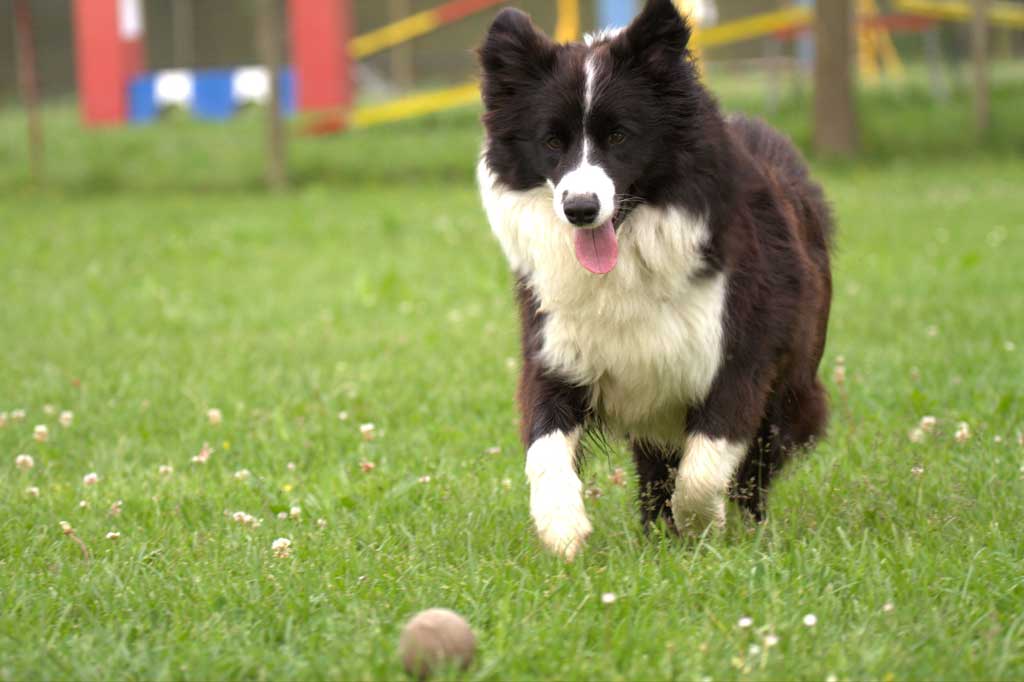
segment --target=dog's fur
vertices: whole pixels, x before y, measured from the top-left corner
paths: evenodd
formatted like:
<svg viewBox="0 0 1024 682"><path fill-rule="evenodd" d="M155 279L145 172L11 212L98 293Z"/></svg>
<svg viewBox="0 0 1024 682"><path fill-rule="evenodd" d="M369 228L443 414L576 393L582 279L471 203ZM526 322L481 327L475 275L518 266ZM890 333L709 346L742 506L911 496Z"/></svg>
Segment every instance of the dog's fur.
<svg viewBox="0 0 1024 682"><path fill-rule="evenodd" d="M828 404L816 374L825 341L831 293L829 258L832 224L824 197L792 144L761 122L741 117L724 117L703 85L687 46L691 31L670 0L650 0L630 27L566 45L553 44L522 12L508 9L497 16L481 48L486 140L477 175L488 219L516 276L522 329L523 366L518 391L534 522L545 545L571 560L590 532L577 475L579 440L589 427L625 434L631 443L639 479L641 514L646 526L660 517L679 531L693 533L724 525L725 500L729 493L760 520L767 486L793 450L809 444L823 432ZM612 218L618 242L618 261L607 275L592 274L573 256L574 230L592 228ZM581 227L569 224L568 201L579 195L599 204L596 216Z"/></svg>

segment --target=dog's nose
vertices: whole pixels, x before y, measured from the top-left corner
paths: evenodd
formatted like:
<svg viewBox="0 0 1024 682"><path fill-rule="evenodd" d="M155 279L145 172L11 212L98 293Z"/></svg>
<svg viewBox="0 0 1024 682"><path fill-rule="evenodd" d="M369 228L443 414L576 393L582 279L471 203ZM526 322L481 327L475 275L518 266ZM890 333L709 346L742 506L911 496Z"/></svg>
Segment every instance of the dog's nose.
<svg viewBox="0 0 1024 682"><path fill-rule="evenodd" d="M567 219L574 225L578 226L589 225L595 221L600 211L600 202L595 194L587 195L576 195L569 197L563 201L563 209Z"/></svg>

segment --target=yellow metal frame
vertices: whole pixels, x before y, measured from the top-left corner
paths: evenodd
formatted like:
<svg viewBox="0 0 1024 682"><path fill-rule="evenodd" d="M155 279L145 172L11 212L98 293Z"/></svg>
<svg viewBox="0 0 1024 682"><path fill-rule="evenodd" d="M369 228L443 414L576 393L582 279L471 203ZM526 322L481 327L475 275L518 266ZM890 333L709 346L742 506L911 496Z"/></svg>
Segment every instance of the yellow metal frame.
<svg viewBox="0 0 1024 682"><path fill-rule="evenodd" d="M941 20L960 21L970 21L973 11L969 3L962 0L896 0L895 7L898 11L925 16ZM1024 6L1014 3L997 1L989 4L989 21L993 24L1016 29L1024 29Z"/></svg>
<svg viewBox="0 0 1024 682"><path fill-rule="evenodd" d="M474 81L456 86L412 95L382 104L358 107L349 114L348 122L351 128L362 128L414 118L479 102L480 95L478 83ZM361 58L426 34L440 27L428 10L354 39L350 45L350 54L355 58ZM579 0L557 0L557 21L553 36L560 42L569 42L578 38L580 34L580 17Z"/></svg>

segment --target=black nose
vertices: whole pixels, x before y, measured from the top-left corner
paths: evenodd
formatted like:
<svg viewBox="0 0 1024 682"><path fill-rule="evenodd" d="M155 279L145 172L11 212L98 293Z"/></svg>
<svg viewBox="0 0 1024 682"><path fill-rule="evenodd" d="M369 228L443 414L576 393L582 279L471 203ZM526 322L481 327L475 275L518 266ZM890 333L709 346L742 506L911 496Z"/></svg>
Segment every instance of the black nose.
<svg viewBox="0 0 1024 682"><path fill-rule="evenodd" d="M580 226L592 224L596 219L599 213L600 207L600 203L596 195L591 194L589 195L575 195L563 201L563 210L568 220L574 225Z"/></svg>

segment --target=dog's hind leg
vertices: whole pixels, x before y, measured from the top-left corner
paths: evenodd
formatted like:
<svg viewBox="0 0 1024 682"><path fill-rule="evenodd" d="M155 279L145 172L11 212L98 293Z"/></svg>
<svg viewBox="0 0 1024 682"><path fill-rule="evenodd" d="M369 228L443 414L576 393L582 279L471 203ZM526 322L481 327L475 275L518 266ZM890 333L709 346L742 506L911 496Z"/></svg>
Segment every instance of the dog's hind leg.
<svg viewBox="0 0 1024 682"><path fill-rule="evenodd" d="M631 444L638 480L638 500L644 529L649 530L650 526L660 518L664 519L670 528L674 530L670 502L674 485L673 476L675 467L679 460L679 453L644 440L634 439Z"/></svg>

